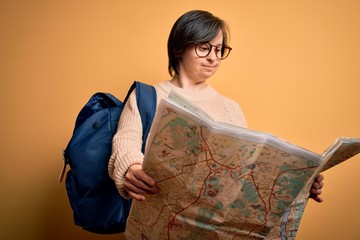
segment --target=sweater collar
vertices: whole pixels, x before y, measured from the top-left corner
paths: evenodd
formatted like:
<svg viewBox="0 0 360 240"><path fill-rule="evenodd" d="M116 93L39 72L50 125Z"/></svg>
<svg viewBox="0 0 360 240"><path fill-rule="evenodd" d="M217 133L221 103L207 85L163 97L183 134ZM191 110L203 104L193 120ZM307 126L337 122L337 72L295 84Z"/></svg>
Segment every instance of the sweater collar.
<svg viewBox="0 0 360 240"><path fill-rule="evenodd" d="M177 87L168 81L163 81L158 84L159 87L169 95L170 91L174 91L185 97L187 99L194 102L205 101L211 100L213 98L217 95L217 93L215 89L208 85L204 88L200 90L184 89Z"/></svg>

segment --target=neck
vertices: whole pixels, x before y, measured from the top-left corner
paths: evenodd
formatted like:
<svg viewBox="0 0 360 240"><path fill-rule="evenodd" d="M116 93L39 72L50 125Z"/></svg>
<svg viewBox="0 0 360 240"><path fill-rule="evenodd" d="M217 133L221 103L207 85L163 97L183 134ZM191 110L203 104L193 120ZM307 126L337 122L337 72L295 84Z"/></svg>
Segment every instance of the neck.
<svg viewBox="0 0 360 240"><path fill-rule="evenodd" d="M186 78L183 78L178 75L175 75L170 81L173 85L182 89L195 90L201 90L207 87L207 85L206 81L193 81Z"/></svg>

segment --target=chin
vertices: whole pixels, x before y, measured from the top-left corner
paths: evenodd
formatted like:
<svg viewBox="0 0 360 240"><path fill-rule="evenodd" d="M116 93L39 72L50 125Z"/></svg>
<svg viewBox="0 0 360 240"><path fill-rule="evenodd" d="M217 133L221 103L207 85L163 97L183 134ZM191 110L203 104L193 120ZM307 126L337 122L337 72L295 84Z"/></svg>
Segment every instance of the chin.
<svg viewBox="0 0 360 240"><path fill-rule="evenodd" d="M202 77L206 79L210 78L211 77L215 74L215 70L214 72L210 72L203 74L203 76Z"/></svg>

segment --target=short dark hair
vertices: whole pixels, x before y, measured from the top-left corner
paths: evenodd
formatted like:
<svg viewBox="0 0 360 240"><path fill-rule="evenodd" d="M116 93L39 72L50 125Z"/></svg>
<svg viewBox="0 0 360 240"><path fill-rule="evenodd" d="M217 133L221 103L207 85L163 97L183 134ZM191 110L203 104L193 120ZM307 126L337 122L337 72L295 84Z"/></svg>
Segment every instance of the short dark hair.
<svg viewBox="0 0 360 240"><path fill-rule="evenodd" d="M200 10L194 10L186 13L176 20L171 30L168 40L168 71L170 76L179 75L179 64L182 55L190 44L193 44L199 42L208 42L215 38L221 30L223 34L223 45L227 45L229 31L227 26L225 22L211 13L206 11Z"/></svg>

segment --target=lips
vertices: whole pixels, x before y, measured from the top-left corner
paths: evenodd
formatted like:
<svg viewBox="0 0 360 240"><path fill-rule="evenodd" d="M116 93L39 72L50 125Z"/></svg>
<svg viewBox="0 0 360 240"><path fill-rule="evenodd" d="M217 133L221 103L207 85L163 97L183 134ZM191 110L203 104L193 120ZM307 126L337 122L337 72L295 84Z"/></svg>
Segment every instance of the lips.
<svg viewBox="0 0 360 240"><path fill-rule="evenodd" d="M217 66L215 65L203 65L204 68L215 69L216 69Z"/></svg>

